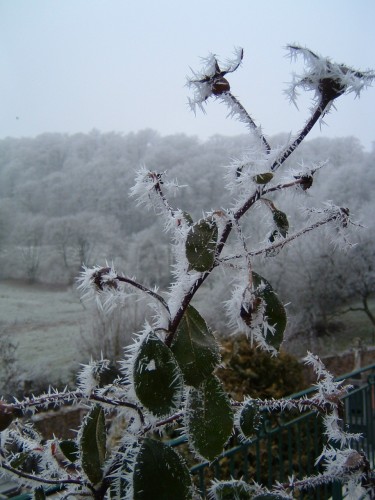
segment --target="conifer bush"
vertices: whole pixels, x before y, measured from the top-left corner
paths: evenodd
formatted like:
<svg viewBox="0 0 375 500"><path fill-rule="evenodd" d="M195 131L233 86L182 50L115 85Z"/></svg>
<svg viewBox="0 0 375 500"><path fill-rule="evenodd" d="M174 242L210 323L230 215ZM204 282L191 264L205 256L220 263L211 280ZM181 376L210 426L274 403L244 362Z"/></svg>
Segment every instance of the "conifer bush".
<svg viewBox="0 0 375 500"><path fill-rule="evenodd" d="M14 476L38 498L43 498L47 487L61 487L61 496L121 499L185 499L200 498L184 458L162 438L164 431L173 427L183 429L192 455L196 461L212 461L221 454L233 433L245 441L252 437L260 412L314 411L322 417L327 440L317 460L324 466L321 473L302 478L292 477L284 484L276 484L271 488L241 480L213 481L208 495L212 499L237 498L293 498L301 492L337 480L347 484L352 495L366 494L363 479L368 472L367 458L350 446L359 436L345 429L341 417L342 398L350 386L335 381L318 358L309 352L304 360L313 367L317 375L316 394L303 400L246 398L236 402L229 398L216 371L221 362L219 342L194 304L194 295L217 269L221 268L233 290L231 298L224 305L230 327L246 333L250 343L276 357L282 344L287 322L285 307L272 286L272 276L262 276L256 270L257 257L270 258L299 237L308 237L308 233L330 226L336 244L349 245L347 231L353 225L348 208L328 202L322 207L305 210L306 221L303 227L294 229L277 198L278 193L291 191L302 194L313 189L315 174L324 164L299 165L285 172L284 164L318 121L323 119L339 97L349 93L359 96L363 88L372 83L375 73L358 71L320 56L302 46L290 45L288 49L292 58L303 56L306 68L300 76L295 75L288 91L289 99L295 104L298 90L314 91L314 105L310 116L301 131L282 146L273 149L255 121L231 91L229 76L241 66L244 50L236 49L234 58L223 63L212 53L204 61L204 68L187 79L193 94L189 101L192 111L203 110L212 98L228 107L230 116L238 119L248 127L252 138L249 149L227 166L223 182L232 194L232 205L223 209L218 199L216 209L206 212L199 221L170 203L171 195L179 189L178 181L168 181L166 173L140 168L131 192L139 205L150 207L164 220L174 254L173 277L169 290L150 289L125 272L121 273L108 264L83 269L78 286L84 300L93 301L109 316L115 308L121 308L131 293L147 294L154 313L141 332L134 332L134 343L127 348L120 364L120 375L110 381L111 360L91 361L81 369L76 390L55 391L52 387L46 394L0 403L0 465L3 472ZM22 418L52 405L57 406L83 403L88 409L74 440L44 439ZM243 228L245 216L258 220L265 237L262 241L252 241ZM114 444L109 438L109 415L113 426L117 419L124 422L119 440ZM265 217L260 218L258 208L264 209Z"/></svg>

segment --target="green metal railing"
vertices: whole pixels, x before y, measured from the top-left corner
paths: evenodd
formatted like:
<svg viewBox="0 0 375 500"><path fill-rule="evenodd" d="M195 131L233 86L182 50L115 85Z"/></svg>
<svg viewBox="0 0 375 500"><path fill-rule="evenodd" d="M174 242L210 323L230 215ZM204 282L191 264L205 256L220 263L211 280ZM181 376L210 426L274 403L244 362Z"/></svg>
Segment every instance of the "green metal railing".
<svg viewBox="0 0 375 500"><path fill-rule="evenodd" d="M191 468L194 475L196 484L204 498L211 479L242 479L247 482L255 481L270 488L276 481L286 482L291 475L298 478L322 471L314 462L321 452L324 440L321 418L314 412L306 412L295 418L283 419L283 415L267 417L257 436L250 443L233 445L212 463L204 462ZM359 442L351 444L356 448L365 452L371 464L375 462L375 363L339 377L334 380L348 380L354 387L344 398L344 422L351 432L359 432L363 436ZM327 499L340 500L343 496L341 484L325 485L299 496L305 499ZM316 391L313 387L288 397L295 399L314 393ZM184 445L186 438L182 437L169 442L173 446Z"/></svg>

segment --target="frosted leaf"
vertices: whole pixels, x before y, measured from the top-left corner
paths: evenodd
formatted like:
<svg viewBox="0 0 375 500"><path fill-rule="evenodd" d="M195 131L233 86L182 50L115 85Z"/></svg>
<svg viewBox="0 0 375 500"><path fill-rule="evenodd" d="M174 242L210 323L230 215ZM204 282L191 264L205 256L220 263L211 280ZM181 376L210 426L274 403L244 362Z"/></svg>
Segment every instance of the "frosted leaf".
<svg viewBox="0 0 375 500"><path fill-rule="evenodd" d="M250 340L251 344L256 343L258 347L269 352L273 355L277 355L277 350L267 342L275 333L275 327L269 323L266 314L266 303L262 298L255 296L254 291L250 289L247 282L245 285L239 284L234 287L231 299L224 303L229 319L229 323L231 327L237 327L238 331L245 331Z"/></svg>

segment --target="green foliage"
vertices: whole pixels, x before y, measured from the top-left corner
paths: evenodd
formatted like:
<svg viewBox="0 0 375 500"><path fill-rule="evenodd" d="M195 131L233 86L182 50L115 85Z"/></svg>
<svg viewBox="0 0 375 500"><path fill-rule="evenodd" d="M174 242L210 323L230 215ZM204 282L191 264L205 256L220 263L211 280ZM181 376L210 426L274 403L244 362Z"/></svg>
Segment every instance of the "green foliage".
<svg viewBox="0 0 375 500"><path fill-rule="evenodd" d="M87 476L92 483L96 484L100 482L103 476L103 466L106 454L106 435L104 411L100 405L94 405L86 418L83 425L80 441L80 447L82 463L82 467Z"/></svg>
<svg viewBox="0 0 375 500"><path fill-rule="evenodd" d="M77 445L76 441L70 440L64 440L59 443L59 445L61 450L64 455L70 462L75 463L79 455L79 449Z"/></svg>
<svg viewBox="0 0 375 500"><path fill-rule="evenodd" d="M261 415L258 409L253 402L249 401L243 407L240 414L239 423L240 428L242 433L247 439L251 439L255 437L260 428L261 422Z"/></svg>
<svg viewBox="0 0 375 500"><path fill-rule="evenodd" d="M36 487L34 490L34 494L33 496L34 500L44 500L46 499L46 495L43 487L39 486L41 487Z"/></svg>
<svg viewBox="0 0 375 500"><path fill-rule="evenodd" d="M254 182L255 182L258 184L264 185L268 183L273 179L274 175L270 172L265 172L267 173L259 174L253 177Z"/></svg>
<svg viewBox="0 0 375 500"><path fill-rule="evenodd" d="M179 407L182 397L183 379L176 360L170 349L158 338L154 332L150 332L143 341L140 347L134 363L133 370L134 388L137 396L141 403L151 412L157 416L162 416L169 415Z"/></svg>
<svg viewBox="0 0 375 500"><path fill-rule="evenodd" d="M189 305L183 316L176 333L171 349L179 365L184 377L185 383L196 387L207 377L214 371L220 360L219 348L215 338L207 326L206 322L199 313L193 306Z"/></svg>
<svg viewBox="0 0 375 500"><path fill-rule="evenodd" d="M201 456L210 461L216 458L223 450L225 444L229 438L232 432L233 422L233 412L228 398L224 392L221 382L213 375L204 381L198 388L194 388L190 390L187 403L187 417L186 428L190 443L194 450Z"/></svg>
<svg viewBox="0 0 375 500"><path fill-rule="evenodd" d="M266 339L268 343L278 350L282 342L287 322L287 318L285 309L277 295L268 281L255 272L252 272L253 277L254 287L256 287L256 296L262 298L265 302L265 315L269 324L275 328L275 331L273 335L269 334Z"/></svg>
<svg viewBox="0 0 375 500"><path fill-rule="evenodd" d="M169 446L157 440L145 438L139 451L134 468L133 481L133 496L134 500L149 500L184 499L188 500L192 498L192 485L189 470L179 454L178 454Z"/></svg>
<svg viewBox="0 0 375 500"><path fill-rule="evenodd" d="M242 400L247 395L256 398L280 398L301 390L306 387L303 377L303 368L296 358L286 353L281 351L277 357L271 357L266 353L258 349L249 347L248 340L244 334L228 339L223 339L221 343L222 347L222 362L223 368L218 368L216 372L222 381L226 392L235 400Z"/></svg>
<svg viewBox="0 0 375 500"><path fill-rule="evenodd" d="M216 223L211 219L203 219L192 226L188 234L186 242L186 256L190 265L190 269L201 272L209 271L213 267L215 256L215 252L218 235L218 229Z"/></svg>
<svg viewBox="0 0 375 500"><path fill-rule="evenodd" d="M277 227L278 231L282 237L286 237L288 233L289 228L289 224L288 219L286 214L280 210L276 209L273 212L273 218L274 222Z"/></svg>

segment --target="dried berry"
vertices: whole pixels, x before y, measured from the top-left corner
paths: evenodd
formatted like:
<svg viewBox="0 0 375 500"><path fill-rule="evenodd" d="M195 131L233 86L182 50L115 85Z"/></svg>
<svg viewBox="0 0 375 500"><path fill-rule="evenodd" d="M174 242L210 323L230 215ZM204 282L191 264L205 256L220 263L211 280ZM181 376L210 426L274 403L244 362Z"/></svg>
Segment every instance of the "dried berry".
<svg viewBox="0 0 375 500"><path fill-rule="evenodd" d="M211 89L213 94L216 95L220 95L222 94L230 91L230 85L227 79L223 78L223 77L213 82Z"/></svg>

